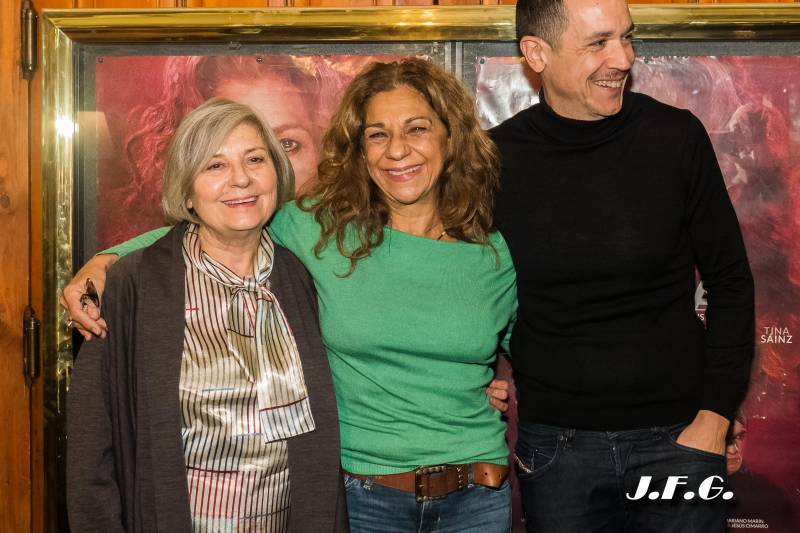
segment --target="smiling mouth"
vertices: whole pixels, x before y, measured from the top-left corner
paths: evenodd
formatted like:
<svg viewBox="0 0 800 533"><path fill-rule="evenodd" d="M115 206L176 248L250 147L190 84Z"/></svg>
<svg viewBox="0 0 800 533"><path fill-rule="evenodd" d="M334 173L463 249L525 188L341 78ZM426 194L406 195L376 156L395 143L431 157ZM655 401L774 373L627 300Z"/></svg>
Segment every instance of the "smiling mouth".
<svg viewBox="0 0 800 533"><path fill-rule="evenodd" d="M419 171L422 166L421 164L417 165L410 166L394 169L384 169L384 172L391 178L401 180L407 179L411 177Z"/></svg>
<svg viewBox="0 0 800 533"><path fill-rule="evenodd" d="M627 78L627 76L619 79L608 79L594 80L592 82L601 87L615 89L623 88Z"/></svg>
<svg viewBox="0 0 800 533"><path fill-rule="evenodd" d="M222 202L229 207L245 207L254 204L257 200L257 196L253 196L249 197L224 201Z"/></svg>

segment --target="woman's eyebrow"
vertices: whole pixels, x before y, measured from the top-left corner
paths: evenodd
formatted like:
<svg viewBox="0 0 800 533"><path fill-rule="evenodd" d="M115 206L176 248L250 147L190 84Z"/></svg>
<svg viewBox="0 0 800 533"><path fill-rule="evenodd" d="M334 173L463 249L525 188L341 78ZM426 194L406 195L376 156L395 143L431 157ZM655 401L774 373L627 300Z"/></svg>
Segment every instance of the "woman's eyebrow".
<svg viewBox="0 0 800 533"><path fill-rule="evenodd" d="M278 126L272 127L273 132L277 133L292 129L298 129L306 131L309 130L307 126L300 123L290 123L286 124L282 124Z"/></svg>
<svg viewBox="0 0 800 533"><path fill-rule="evenodd" d="M432 122L432 120L429 116L423 115L419 115L408 118L404 121L404 124L407 124L416 120L422 119L427 121ZM370 127L383 128L386 126L383 122L375 122L377 123L366 124L364 127L365 129Z"/></svg>

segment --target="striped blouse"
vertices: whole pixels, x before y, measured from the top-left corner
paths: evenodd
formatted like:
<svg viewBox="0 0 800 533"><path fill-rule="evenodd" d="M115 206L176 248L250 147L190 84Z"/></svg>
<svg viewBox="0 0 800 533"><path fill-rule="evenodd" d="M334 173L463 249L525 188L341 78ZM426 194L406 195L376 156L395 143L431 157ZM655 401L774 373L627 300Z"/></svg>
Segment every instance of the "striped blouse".
<svg viewBox="0 0 800 533"><path fill-rule="evenodd" d="M236 278L234 273L202 252L194 225L190 226L185 236L183 249L186 271L185 298L185 331L180 384L180 399L182 407L182 434L194 531L250 531L283 532L287 528L290 490L286 439L268 441L264 436L258 402L257 385L243 358L248 350L240 343L255 342L255 336L231 338L237 326L229 313L234 298L244 298L244 308L255 309L257 292L236 291L215 276L221 272L225 276Z"/></svg>

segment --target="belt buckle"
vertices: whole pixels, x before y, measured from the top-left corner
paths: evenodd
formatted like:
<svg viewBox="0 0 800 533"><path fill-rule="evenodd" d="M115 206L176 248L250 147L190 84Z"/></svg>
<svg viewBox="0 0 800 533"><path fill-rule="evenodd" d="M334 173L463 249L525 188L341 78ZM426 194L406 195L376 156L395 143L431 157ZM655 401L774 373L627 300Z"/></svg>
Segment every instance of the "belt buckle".
<svg viewBox="0 0 800 533"><path fill-rule="evenodd" d="M415 470L415 494L416 502L421 502L431 500L444 498L447 495L439 496L431 496L422 493L428 484L424 483L430 479L431 475L444 473L446 469L446 465L435 465L433 466L420 467Z"/></svg>
<svg viewBox="0 0 800 533"><path fill-rule="evenodd" d="M430 489L430 478L439 475L444 475L448 468L452 468L454 465L443 464L430 466L420 467L415 470L415 496L416 502L422 502L430 500L443 499L449 494L449 492L436 496L424 493L427 488L428 493ZM461 471L461 467L456 467L458 471L458 489L465 488L467 484L464 479L466 473Z"/></svg>

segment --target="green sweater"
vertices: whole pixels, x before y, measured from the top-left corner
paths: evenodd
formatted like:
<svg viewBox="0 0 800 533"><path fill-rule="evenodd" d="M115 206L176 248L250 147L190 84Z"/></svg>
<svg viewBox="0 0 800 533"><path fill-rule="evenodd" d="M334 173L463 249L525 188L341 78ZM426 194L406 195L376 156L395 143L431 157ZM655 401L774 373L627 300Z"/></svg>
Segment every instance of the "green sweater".
<svg viewBox="0 0 800 533"><path fill-rule="evenodd" d="M334 379L341 430L342 468L358 474L382 474L408 471L422 465L477 462L506 463L505 426L496 410L490 407L484 388L493 377L492 364L501 335L516 311L515 273L506 244L499 232L490 236L498 256L489 247L459 242L436 241L385 228L384 242L368 257L358 262L353 274L343 278L350 264L331 243L317 259L312 250L321 230L311 214L290 203L276 215L270 226L274 239L293 252L311 273L318 293L321 328ZM145 234L107 251L123 255L152 242L165 233L163 229Z"/></svg>

